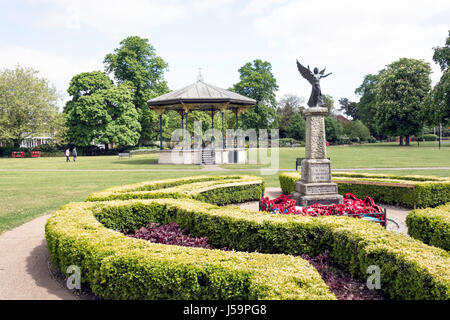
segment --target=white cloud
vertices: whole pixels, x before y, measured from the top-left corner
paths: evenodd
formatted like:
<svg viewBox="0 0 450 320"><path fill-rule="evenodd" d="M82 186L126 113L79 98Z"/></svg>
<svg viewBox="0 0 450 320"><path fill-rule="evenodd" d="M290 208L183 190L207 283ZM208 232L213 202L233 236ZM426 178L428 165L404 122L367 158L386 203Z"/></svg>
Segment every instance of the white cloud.
<svg viewBox="0 0 450 320"><path fill-rule="evenodd" d="M185 5L178 3L172 3L165 1L152 1L130 0L125 1L117 0L30 0L30 2L41 3L46 3L52 5L51 9L38 24L44 26L54 28L64 28L68 29L81 28L85 26L90 27L97 31L117 37L140 31L147 32L149 28L164 26L183 18L187 14Z"/></svg>
<svg viewBox="0 0 450 320"><path fill-rule="evenodd" d="M432 62L432 47L443 44L449 28L450 14L447 19L435 19L433 24L427 23L436 16L442 16L442 12L450 13L450 3L444 0L416 1L394 1L390 0L368 1L345 1L291 1L274 9L270 13L254 18L253 25L256 33L270 45L273 51L279 51L279 58L291 64L293 69L296 57L306 64L321 67L326 65L333 74L324 84L325 90L337 99L343 96L352 98L354 89L360 85L365 74L374 73L400 57L406 57L423 59L431 63L435 73L432 77L436 82L440 75L437 68ZM303 84L294 77L298 74L281 78L280 87L292 91L292 83Z"/></svg>
<svg viewBox="0 0 450 320"><path fill-rule="evenodd" d="M14 45L0 46L0 59L3 68L14 68L18 65L25 67L29 67L39 71L38 76L48 79L51 84L55 85L59 93L62 97L61 105L68 99L68 95L66 91L71 78L77 73L96 70L103 70L102 60L94 58L88 61L70 59L55 54Z"/></svg>

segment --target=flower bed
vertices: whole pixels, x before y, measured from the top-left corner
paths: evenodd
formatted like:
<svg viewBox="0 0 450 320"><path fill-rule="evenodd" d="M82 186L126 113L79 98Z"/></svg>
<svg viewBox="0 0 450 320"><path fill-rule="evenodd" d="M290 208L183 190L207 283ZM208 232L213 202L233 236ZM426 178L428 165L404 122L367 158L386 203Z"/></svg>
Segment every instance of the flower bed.
<svg viewBox="0 0 450 320"><path fill-rule="evenodd" d="M339 172L333 172L333 182L338 183L338 193L344 195L350 192L361 199L370 194L375 201L387 204L400 205L413 208L435 207L450 202L450 179L446 178L429 176L398 176L392 175L370 174ZM296 172L292 173L281 173L279 176L280 185L284 194L289 194L295 190L296 183L300 178L300 173Z"/></svg>
<svg viewBox="0 0 450 320"><path fill-rule="evenodd" d="M164 223L179 209L171 204L174 199L157 199L153 200L135 200L123 201L72 203L64 206L49 218L45 228L47 244L52 264L64 274L70 265L80 266L82 282L88 285L95 295L108 299L270 299L322 300L336 299L313 266L303 259L291 256L216 250L160 244L128 237L113 229L126 230L121 227L126 226L132 229L140 225L142 221ZM213 208L218 207L184 198L182 212L188 213L196 207Z"/></svg>
<svg viewBox="0 0 450 320"><path fill-rule="evenodd" d="M155 185L161 184L163 199L91 202L69 204L57 211L47 222L46 235L50 256L54 265L63 273L70 264L81 266L82 280L92 288L93 292L106 298L125 299L335 299L314 268L304 260L296 256L304 254L314 257L328 250L331 262L351 275L362 278L367 277L366 271L369 266L376 265L381 268L381 290L392 298L407 299L450 299L450 255L444 250L430 246L405 236L388 232L378 225L363 220L346 217L326 216L319 217L273 214L244 210L234 206L221 207L185 197L181 199L169 199L167 193L167 182L152 182L152 189L156 191ZM251 253L190 248L151 243L143 240L133 239L113 230L134 231L152 222L166 224L174 222L194 237L208 237L210 244L215 247L226 247L233 250L261 253ZM221 177L216 185L208 185L209 190L220 190L215 193L218 199L226 190ZM241 189L233 189L237 200L247 197ZM187 177L170 183L185 184L184 188L188 191ZM137 186L128 186L124 192L129 196ZM120 192L114 195L120 197Z"/></svg>
<svg viewBox="0 0 450 320"><path fill-rule="evenodd" d="M271 200L267 197L260 198L260 210L273 213L286 214L290 214L316 217L321 216L329 216L333 215L342 216L348 216L361 219L362 218L374 221L381 224L382 226L386 226L386 215L382 208L375 204L372 198L366 197L364 201L359 199L351 193L347 193L342 204L322 205L318 203L312 205L308 207L296 208L296 200L290 199L290 195L281 195L275 199Z"/></svg>

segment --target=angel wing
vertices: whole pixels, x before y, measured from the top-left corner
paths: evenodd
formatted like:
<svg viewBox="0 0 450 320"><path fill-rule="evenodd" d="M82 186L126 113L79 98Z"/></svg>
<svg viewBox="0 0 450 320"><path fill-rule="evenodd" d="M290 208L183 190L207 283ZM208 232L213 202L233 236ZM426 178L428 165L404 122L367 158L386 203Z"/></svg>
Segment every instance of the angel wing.
<svg viewBox="0 0 450 320"><path fill-rule="evenodd" d="M314 84L313 83L314 78L312 72L308 69L310 68L306 68L297 61L297 66L300 73L310 84Z"/></svg>

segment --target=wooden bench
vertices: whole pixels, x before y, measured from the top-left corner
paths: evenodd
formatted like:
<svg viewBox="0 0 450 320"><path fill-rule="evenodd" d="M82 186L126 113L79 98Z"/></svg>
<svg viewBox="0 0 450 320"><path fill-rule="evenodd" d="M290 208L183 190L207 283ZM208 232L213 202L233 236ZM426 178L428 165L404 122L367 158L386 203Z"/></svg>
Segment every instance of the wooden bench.
<svg viewBox="0 0 450 320"><path fill-rule="evenodd" d="M118 155L120 160L122 157L126 157L131 158L131 153L119 153Z"/></svg>

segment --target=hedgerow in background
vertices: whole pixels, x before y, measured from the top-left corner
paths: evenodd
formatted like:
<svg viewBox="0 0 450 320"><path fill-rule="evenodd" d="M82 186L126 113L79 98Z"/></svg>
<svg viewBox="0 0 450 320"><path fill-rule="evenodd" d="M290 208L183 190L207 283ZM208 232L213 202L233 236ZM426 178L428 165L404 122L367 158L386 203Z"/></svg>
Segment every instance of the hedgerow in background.
<svg viewBox="0 0 450 320"><path fill-rule="evenodd" d="M414 207L422 208L427 207L433 207L450 202L450 179L430 176L402 176L375 174L368 174L335 172L332 174L334 182L338 183L338 193L344 195L348 193L352 193L359 198L372 197L375 201L387 204L401 205L413 208ZM293 173L281 173L279 176L280 185L283 193L287 194L294 191L296 182L300 179L300 173L295 172Z"/></svg>
<svg viewBox="0 0 450 320"><path fill-rule="evenodd" d="M422 241L427 244L442 248L450 252L450 203L447 204L436 208L428 208L411 211L406 218L406 222L408 229L408 234L412 237Z"/></svg>

